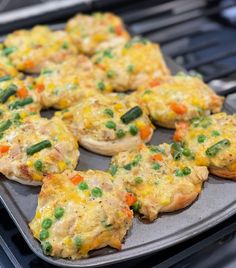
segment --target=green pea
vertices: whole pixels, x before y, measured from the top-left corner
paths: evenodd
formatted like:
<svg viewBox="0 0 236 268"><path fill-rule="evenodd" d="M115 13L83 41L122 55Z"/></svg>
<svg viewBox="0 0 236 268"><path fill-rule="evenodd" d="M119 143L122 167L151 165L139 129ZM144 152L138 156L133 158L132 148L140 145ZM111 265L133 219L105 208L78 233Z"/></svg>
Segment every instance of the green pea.
<svg viewBox="0 0 236 268"><path fill-rule="evenodd" d="M81 248L82 246L82 241L81 237L77 236L74 238L74 243L77 248Z"/></svg>
<svg viewBox="0 0 236 268"><path fill-rule="evenodd" d="M182 174L186 176L190 174L191 174L191 169L187 167L184 167L182 171L184 173Z"/></svg>
<svg viewBox="0 0 236 268"><path fill-rule="evenodd" d="M183 155L187 157L191 155L191 153L190 149L186 148L184 148L182 152Z"/></svg>
<svg viewBox="0 0 236 268"><path fill-rule="evenodd" d="M183 177L183 173L182 170L178 169L175 171L175 176L181 177L182 175Z"/></svg>
<svg viewBox="0 0 236 268"><path fill-rule="evenodd" d="M64 214L64 208L60 207L57 207L54 212L54 215L56 219L60 219Z"/></svg>
<svg viewBox="0 0 236 268"><path fill-rule="evenodd" d="M94 187L96 188L93 188L91 192L93 197L97 198L98 197L102 197L102 190L98 187Z"/></svg>
<svg viewBox="0 0 236 268"><path fill-rule="evenodd" d="M68 49L69 48L69 44L66 42L65 41L62 45L63 50L64 49Z"/></svg>
<svg viewBox="0 0 236 268"><path fill-rule="evenodd" d="M136 185L137 184L141 184L143 181L144 180L140 177L136 177L135 180Z"/></svg>
<svg viewBox="0 0 236 268"><path fill-rule="evenodd" d="M155 163L152 165L152 169L157 170L159 170L161 166L160 165L159 163Z"/></svg>
<svg viewBox="0 0 236 268"><path fill-rule="evenodd" d="M138 131L138 129L135 125L131 125L129 128L129 131L132 136L133 136L137 135Z"/></svg>
<svg viewBox="0 0 236 268"><path fill-rule="evenodd" d="M104 114L108 115L109 117L113 118L114 114L112 110L108 108L107 107L104 111Z"/></svg>
<svg viewBox="0 0 236 268"><path fill-rule="evenodd" d="M108 71L106 75L107 75L108 78L113 78L115 74L114 71L110 70L111 71Z"/></svg>
<svg viewBox="0 0 236 268"><path fill-rule="evenodd" d="M124 137L125 135L125 131L121 129L120 129L116 131L116 135L118 139L119 137L119 139Z"/></svg>
<svg viewBox="0 0 236 268"><path fill-rule="evenodd" d="M34 166L36 170L41 172L43 167L43 164L41 160L37 160L34 162Z"/></svg>
<svg viewBox="0 0 236 268"><path fill-rule="evenodd" d="M49 237L49 233L48 230L44 229L42 229L39 235L40 242L41 241L42 241L48 238Z"/></svg>
<svg viewBox="0 0 236 268"><path fill-rule="evenodd" d="M50 228L52 224L52 220L49 218L45 218L42 223L42 228L45 229L49 229Z"/></svg>
<svg viewBox="0 0 236 268"><path fill-rule="evenodd" d="M134 212L138 212L140 210L141 206L141 202L137 200L132 206L132 208Z"/></svg>
<svg viewBox="0 0 236 268"><path fill-rule="evenodd" d="M99 83L98 81L97 88L102 91L105 90L105 86L104 82L100 81Z"/></svg>
<svg viewBox="0 0 236 268"><path fill-rule="evenodd" d="M132 168L132 164L130 163L123 166L123 168L127 170L131 170Z"/></svg>
<svg viewBox="0 0 236 268"><path fill-rule="evenodd" d="M114 164L111 164L109 168L109 171L112 176L114 176L116 173L118 169L118 166Z"/></svg>
<svg viewBox="0 0 236 268"><path fill-rule="evenodd" d="M112 129L116 129L116 125L115 122L111 121L107 121L105 125L107 128Z"/></svg>
<svg viewBox="0 0 236 268"><path fill-rule="evenodd" d="M220 133L217 131L215 130L211 132L211 135L215 137L218 136L220 136Z"/></svg>
<svg viewBox="0 0 236 268"><path fill-rule="evenodd" d="M45 255L49 255L52 251L52 244L51 246L50 242L46 241L42 243L42 249Z"/></svg>
<svg viewBox="0 0 236 268"><path fill-rule="evenodd" d="M88 189L89 188L86 182L81 182L80 184L79 182L78 188L83 191Z"/></svg>
<svg viewBox="0 0 236 268"><path fill-rule="evenodd" d="M198 141L198 143L204 143L207 138L206 136L201 134L202 135L199 135L197 139Z"/></svg>
<svg viewBox="0 0 236 268"><path fill-rule="evenodd" d="M128 65L127 70L127 72L132 73L134 70L134 66L135 65L132 64Z"/></svg>

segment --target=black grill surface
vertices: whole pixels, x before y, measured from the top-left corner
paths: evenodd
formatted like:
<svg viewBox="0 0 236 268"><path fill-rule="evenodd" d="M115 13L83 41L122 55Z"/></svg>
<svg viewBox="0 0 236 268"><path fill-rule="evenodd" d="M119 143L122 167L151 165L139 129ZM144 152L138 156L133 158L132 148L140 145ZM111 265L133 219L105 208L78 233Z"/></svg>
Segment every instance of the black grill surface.
<svg viewBox="0 0 236 268"><path fill-rule="evenodd" d="M64 11L47 18L41 15L33 19L28 19L16 25L12 22L0 29L2 33L8 29L31 26L36 23L62 23L70 16L79 10L88 12L98 10L115 12L123 18L130 32L134 35L141 35L161 44L163 51L190 72L202 74L204 80L212 86L218 94L226 96L226 102L236 111L236 8L236 1L232 0L177 0L173 1L155 0L139 0L135 1L127 0L95 0L82 3L75 8ZM123 267L138 267L142 268L153 267L214 267L236 267L236 258L234 252L236 241L234 237L236 229L236 215L223 223L192 239L141 260L125 263ZM54 267L37 258L28 247L4 208L0 203L0 267L22 267L26 268L31 267L35 268ZM0 10L10 11L20 7L49 2L44 0L38 1L31 0L21 1L0 0ZM52 0L55 4L55 10L57 2L63 2L63 0Z"/></svg>

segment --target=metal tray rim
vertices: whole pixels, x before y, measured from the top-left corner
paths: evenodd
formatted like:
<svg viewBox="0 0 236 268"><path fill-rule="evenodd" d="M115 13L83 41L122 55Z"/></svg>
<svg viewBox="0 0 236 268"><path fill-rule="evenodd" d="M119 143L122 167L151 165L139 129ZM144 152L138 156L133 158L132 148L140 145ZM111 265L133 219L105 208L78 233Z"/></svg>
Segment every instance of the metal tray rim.
<svg viewBox="0 0 236 268"><path fill-rule="evenodd" d="M161 250L184 241L197 235L204 231L205 231L223 221L233 215L236 211L236 201L231 204L226 209L224 208L219 214L219 211L212 217L201 219L198 225L190 226L184 231L179 231L174 235L170 235L163 239L147 243L130 249L126 249L116 252L102 256L102 262L99 262L97 257L96 257L74 261L72 260L49 257L45 256L42 252L39 244L33 237L33 236L29 238L26 232L29 228L20 215L20 213L14 205L12 200L8 196L1 184L0 183L0 188L1 192L0 199L4 206L7 210L10 216L13 220L30 248L36 255L47 262L60 267L98 267L102 265L114 264L150 254Z"/></svg>

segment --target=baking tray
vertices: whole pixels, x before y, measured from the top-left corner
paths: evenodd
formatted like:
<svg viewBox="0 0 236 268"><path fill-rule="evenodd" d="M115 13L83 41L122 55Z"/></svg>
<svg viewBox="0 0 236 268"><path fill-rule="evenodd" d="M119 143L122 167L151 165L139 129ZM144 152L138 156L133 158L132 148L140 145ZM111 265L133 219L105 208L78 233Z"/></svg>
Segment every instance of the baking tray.
<svg viewBox="0 0 236 268"><path fill-rule="evenodd" d="M121 251L117 251L108 247L103 249L97 250L90 254L90 258L76 261L46 256L42 252L40 244L33 237L28 226L28 222L33 218L37 204L37 199L40 187L25 186L15 182L7 180L3 175L0 175L0 199L8 211L22 235L31 249L35 254L49 263L63 267L95 267L114 264L153 253L174 245L198 234L212 227L228 218L236 212L236 201L235 197L236 187L236 183L232 181L220 179L215 176L209 176L209 180L205 182L203 191L197 201L187 208L178 212L160 215L155 222L147 224L142 223L135 217L133 225L126 238ZM111 158L97 155L80 148L81 155L77 168L79 170L96 169L107 170ZM171 142L174 131L158 127L151 141L152 144L159 144L165 142ZM167 63L173 74L181 70L183 70L167 57L166 58ZM232 107L226 104L224 108L229 114L233 112ZM42 114L48 117L53 112L47 111Z"/></svg>

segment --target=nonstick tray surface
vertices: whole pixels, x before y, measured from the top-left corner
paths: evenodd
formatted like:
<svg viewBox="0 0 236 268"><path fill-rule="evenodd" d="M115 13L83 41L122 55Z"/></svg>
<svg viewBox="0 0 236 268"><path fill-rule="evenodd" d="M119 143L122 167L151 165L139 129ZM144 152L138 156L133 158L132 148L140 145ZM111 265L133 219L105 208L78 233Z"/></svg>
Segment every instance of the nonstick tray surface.
<svg viewBox="0 0 236 268"><path fill-rule="evenodd" d="M135 217L133 225L125 240L121 251L117 251L107 247L103 249L97 250L91 253L89 258L75 261L45 256L42 251L39 242L33 238L27 223L34 217L37 204L37 199L40 187L25 186L15 182L7 180L3 175L0 175L0 198L24 238L34 253L46 261L52 264L63 267L97 267L116 263L150 254L178 243L196 235L210 228L228 218L232 215L236 213L236 200L235 196L236 190L236 182L231 181L218 178L210 175L208 181L204 183L204 188L197 201L187 208L178 212L160 215L156 221L152 223L142 223ZM100 156L87 151L80 147L81 154L77 169L79 170L96 169L107 170L110 161L110 157ZM152 144L159 144L164 142L171 143L174 131L158 127L151 141ZM166 58L167 63L173 74L181 70L175 63L168 58ZM52 111L47 111L42 113L46 116L52 115ZM232 113L232 108L225 106L225 111Z"/></svg>

